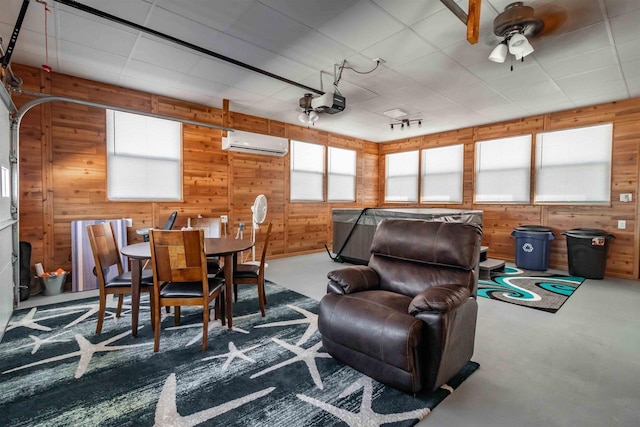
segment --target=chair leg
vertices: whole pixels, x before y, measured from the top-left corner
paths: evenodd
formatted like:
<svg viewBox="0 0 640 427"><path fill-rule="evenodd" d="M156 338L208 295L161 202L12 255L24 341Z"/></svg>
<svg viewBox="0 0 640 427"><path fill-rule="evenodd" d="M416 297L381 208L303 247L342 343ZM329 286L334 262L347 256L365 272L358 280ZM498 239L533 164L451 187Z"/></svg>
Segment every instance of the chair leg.
<svg viewBox="0 0 640 427"><path fill-rule="evenodd" d="M263 282L258 282L257 286L258 290L259 304L262 317L265 317L265 295L264 286Z"/></svg>
<svg viewBox="0 0 640 427"><path fill-rule="evenodd" d="M180 306L174 306L174 325L176 326L180 326Z"/></svg>
<svg viewBox="0 0 640 427"><path fill-rule="evenodd" d="M220 302L221 312L220 316L221 318L221 322L222 326L226 326L226 306L225 291L222 291L218 297L218 299Z"/></svg>
<svg viewBox="0 0 640 427"><path fill-rule="evenodd" d="M156 309L154 297L154 292L150 290L150 296L149 298L150 302L150 306L151 324L154 331L155 331L155 313Z"/></svg>
<svg viewBox="0 0 640 427"><path fill-rule="evenodd" d="M160 332L160 321L161 315L160 311L161 307L156 307L159 309L153 310L153 320L154 342L154 352L159 352ZM159 304L159 301L154 301L153 305Z"/></svg>
<svg viewBox="0 0 640 427"><path fill-rule="evenodd" d="M97 323L96 328L96 335L101 333L102 328L104 320L104 318L106 307L106 295L105 295L101 292L100 291L99 302L99 310Z"/></svg>
<svg viewBox="0 0 640 427"><path fill-rule="evenodd" d="M118 294L118 300L116 312L116 317L119 318L120 318L123 304L124 294Z"/></svg>
<svg viewBox="0 0 640 427"><path fill-rule="evenodd" d="M208 304L204 304L206 305L203 308L203 326L202 347L202 351L206 351L208 349L207 348L208 327L210 314Z"/></svg>
<svg viewBox="0 0 640 427"><path fill-rule="evenodd" d="M238 296L238 285L234 283L233 287L234 293L234 302L237 302Z"/></svg>

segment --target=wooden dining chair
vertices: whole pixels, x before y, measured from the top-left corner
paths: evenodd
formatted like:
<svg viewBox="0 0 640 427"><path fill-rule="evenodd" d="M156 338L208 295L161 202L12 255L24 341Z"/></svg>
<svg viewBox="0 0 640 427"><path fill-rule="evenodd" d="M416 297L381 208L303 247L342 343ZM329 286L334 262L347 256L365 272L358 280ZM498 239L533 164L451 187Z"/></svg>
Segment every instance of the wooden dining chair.
<svg viewBox="0 0 640 427"><path fill-rule="evenodd" d="M203 325L202 348L204 352L207 348L208 323L210 315L209 304L215 300L215 312L216 318L221 317L223 326L225 322L224 278L208 276L206 258L204 248L204 230L188 230L178 231L150 230L151 258L151 268L153 273L154 293L154 352L159 351L160 329L160 315L162 306L174 306L174 321L177 327L180 323L180 306L201 306L203 310Z"/></svg>
<svg viewBox="0 0 640 427"><path fill-rule="evenodd" d="M238 264L234 270L233 285L234 283L234 297L237 302L237 285L252 284L257 285L259 304L262 316L263 318L265 315L265 305L267 302L266 294L264 284L264 275L266 256L272 228L272 223L269 222L259 265L251 264Z"/></svg>
<svg viewBox="0 0 640 427"><path fill-rule="evenodd" d="M98 279L99 289L99 309L96 334L100 334L102 329L106 307L106 299L109 294L119 295L116 316L120 318L124 294L131 293L131 272L124 272L120 252L117 243L112 222L104 222L87 226L87 232L95 263L95 273ZM153 278L150 270L145 270L142 275L140 292L147 292L153 295ZM113 265L117 266L117 274L109 279L110 270ZM153 317L153 305L151 305L152 315Z"/></svg>

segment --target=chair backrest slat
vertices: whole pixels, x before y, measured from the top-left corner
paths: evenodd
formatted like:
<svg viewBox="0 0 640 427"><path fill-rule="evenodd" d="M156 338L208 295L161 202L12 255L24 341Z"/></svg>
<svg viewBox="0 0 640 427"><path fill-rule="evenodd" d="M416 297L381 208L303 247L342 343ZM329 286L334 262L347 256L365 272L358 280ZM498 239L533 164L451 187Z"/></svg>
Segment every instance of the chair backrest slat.
<svg viewBox="0 0 640 427"><path fill-rule="evenodd" d="M112 265L117 265L118 270L118 274L122 274L123 270L119 249L116 240L112 222L103 222L103 223L88 225L87 231L96 266L96 270L101 286L106 279L99 271L106 272Z"/></svg>
<svg viewBox="0 0 640 427"><path fill-rule="evenodd" d="M161 282L183 282L206 281L207 277L206 262L204 252L204 234L202 230L167 231L163 230L150 230L150 236L152 255L152 267L157 280Z"/></svg>

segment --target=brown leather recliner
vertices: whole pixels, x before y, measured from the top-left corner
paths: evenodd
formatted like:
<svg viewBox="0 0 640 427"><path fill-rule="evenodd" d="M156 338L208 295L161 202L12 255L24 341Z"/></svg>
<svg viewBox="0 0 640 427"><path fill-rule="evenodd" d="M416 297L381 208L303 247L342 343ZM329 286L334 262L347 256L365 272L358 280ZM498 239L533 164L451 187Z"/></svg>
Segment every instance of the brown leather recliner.
<svg viewBox="0 0 640 427"><path fill-rule="evenodd" d="M336 359L383 383L406 392L433 391L455 376L470 359L473 353L477 313L477 291L478 267L482 229L475 224L436 222L407 219L385 219L378 226L370 248L371 256L367 266L348 266L329 273L328 292L320 302L319 325L324 349Z"/></svg>

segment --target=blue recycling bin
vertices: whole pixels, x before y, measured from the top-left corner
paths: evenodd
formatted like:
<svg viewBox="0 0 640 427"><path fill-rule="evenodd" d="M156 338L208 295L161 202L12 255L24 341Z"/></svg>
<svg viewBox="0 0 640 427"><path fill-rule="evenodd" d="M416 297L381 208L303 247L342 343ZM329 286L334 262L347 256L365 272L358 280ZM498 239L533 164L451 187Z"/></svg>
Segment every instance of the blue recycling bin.
<svg viewBox="0 0 640 427"><path fill-rule="evenodd" d="M554 234L551 228L537 225L525 225L514 228L511 235L516 238L515 253L516 266L519 268L538 271L544 271L548 269L550 254L551 241L555 238Z"/></svg>

